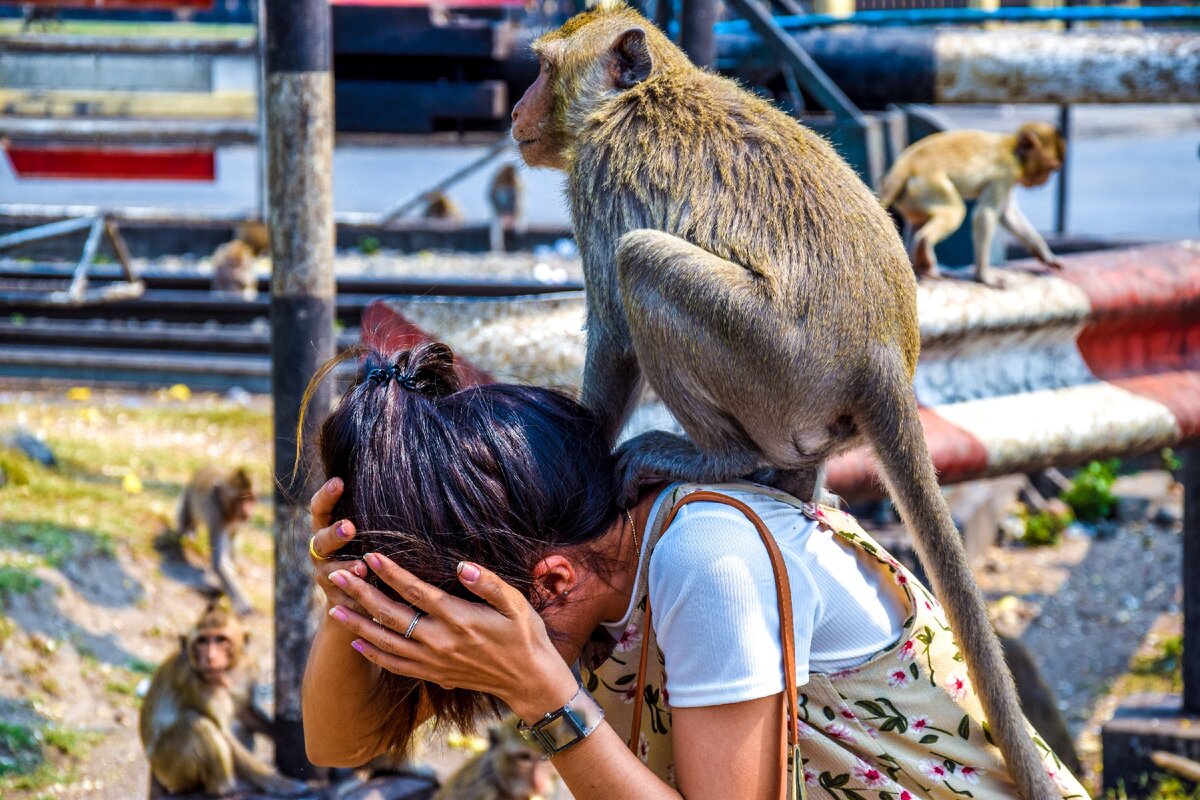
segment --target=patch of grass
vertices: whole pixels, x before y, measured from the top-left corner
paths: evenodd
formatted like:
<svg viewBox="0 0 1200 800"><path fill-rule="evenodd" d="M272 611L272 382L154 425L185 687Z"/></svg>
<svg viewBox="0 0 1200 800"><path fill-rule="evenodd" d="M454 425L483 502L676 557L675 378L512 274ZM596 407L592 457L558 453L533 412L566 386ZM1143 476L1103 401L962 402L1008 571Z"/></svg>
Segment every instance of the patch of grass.
<svg viewBox="0 0 1200 800"><path fill-rule="evenodd" d="M1085 522L1095 522L1109 519L1115 514L1117 502L1112 490L1120 465L1119 460L1114 459L1104 462L1092 461L1076 475L1067 491L1062 494L1061 499L1071 507L1076 519Z"/></svg>
<svg viewBox="0 0 1200 800"><path fill-rule="evenodd" d="M111 694L122 696L133 697L136 693L136 683L132 682L115 679L109 679L105 684L105 690Z"/></svg>
<svg viewBox="0 0 1200 800"><path fill-rule="evenodd" d="M1154 693L1161 692L1178 693L1182 691L1182 654L1183 648L1182 635L1174 635L1163 638L1152 650L1136 655L1132 661L1130 671L1117 679L1112 688L1112 693L1121 697L1138 693Z"/></svg>
<svg viewBox="0 0 1200 800"><path fill-rule="evenodd" d="M151 675L157 667L153 664L136 658L127 663L126 668L135 673L142 675Z"/></svg>
<svg viewBox="0 0 1200 800"><path fill-rule="evenodd" d="M15 595L27 594L32 592L42 585L42 581L27 570L9 565L0 565L0 602Z"/></svg>
<svg viewBox="0 0 1200 800"><path fill-rule="evenodd" d="M58 727L48 727L41 732L43 740L47 746L54 748L63 755L74 758L81 758L87 754L91 747L100 741L103 737L99 732L81 729Z"/></svg>
<svg viewBox="0 0 1200 800"><path fill-rule="evenodd" d="M373 255L381 251L381 242L377 237L371 236L363 236L359 238L357 245L359 252L364 255Z"/></svg>
<svg viewBox="0 0 1200 800"><path fill-rule="evenodd" d="M1024 515L1024 531L1021 541L1028 546L1051 546L1056 545L1061 541L1063 532L1069 524L1070 520L1047 511L1041 511Z"/></svg>
<svg viewBox="0 0 1200 800"><path fill-rule="evenodd" d="M7 485L16 487L29 485L31 470L33 466L31 460L19 451L7 448L0 448L0 470Z"/></svg>
<svg viewBox="0 0 1200 800"><path fill-rule="evenodd" d="M15 623L7 616L0 614L0 649L2 649L11 638L17 629Z"/></svg>
<svg viewBox="0 0 1200 800"><path fill-rule="evenodd" d="M0 721L0 776L32 771L42 763L43 757L41 746L35 731L23 725Z"/></svg>
<svg viewBox="0 0 1200 800"><path fill-rule="evenodd" d="M1200 800L1200 786L1194 786L1190 788L1182 781L1175 777L1159 773L1154 775L1142 775L1137 783L1137 796L1154 798L1154 800ZM1118 789L1106 792L1103 800L1129 800L1129 793L1124 785ZM1145 790L1150 787L1149 791Z"/></svg>

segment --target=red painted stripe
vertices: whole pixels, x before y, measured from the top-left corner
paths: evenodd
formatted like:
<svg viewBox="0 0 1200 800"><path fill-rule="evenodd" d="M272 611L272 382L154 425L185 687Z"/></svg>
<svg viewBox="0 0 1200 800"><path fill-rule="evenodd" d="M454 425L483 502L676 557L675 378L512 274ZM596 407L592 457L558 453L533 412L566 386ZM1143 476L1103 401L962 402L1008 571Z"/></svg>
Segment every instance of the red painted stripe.
<svg viewBox="0 0 1200 800"><path fill-rule="evenodd" d="M410 348L420 343L439 340L411 322L399 312L387 300L378 300L369 304L363 312L361 324L361 337L363 345L387 354ZM495 379L487 372L474 366L456 354L455 366L463 387L486 383L494 383Z"/></svg>
<svg viewBox="0 0 1200 800"><path fill-rule="evenodd" d="M1200 369L1200 248L1172 244L1072 255L1059 276L1083 289L1092 305L1092 313L1078 340L1080 352L1097 378L1110 379L1149 373Z"/></svg>
<svg viewBox="0 0 1200 800"><path fill-rule="evenodd" d="M391 7L397 8L412 7L428 7L434 5L459 8L485 8L508 7L520 8L525 6L525 0L330 0L330 4L334 6Z"/></svg>
<svg viewBox="0 0 1200 800"><path fill-rule="evenodd" d="M941 482L952 483L979 477L986 472L989 457L985 446L968 431L940 417L933 408L920 408L919 412L928 448ZM849 501L879 497L884 494L876 460L867 447L862 447L832 459L828 465L827 482L831 490Z"/></svg>
<svg viewBox="0 0 1200 800"><path fill-rule="evenodd" d="M212 8L214 0L24 0L23 4L41 7L109 10L123 9L156 10L194 9L207 10Z"/></svg>
<svg viewBox="0 0 1200 800"><path fill-rule="evenodd" d="M79 148L52 146L39 147L10 145L5 148L15 175L24 178L215 181L215 156L213 150Z"/></svg>
<svg viewBox="0 0 1200 800"><path fill-rule="evenodd" d="M1185 371L1129 377L1111 381L1113 385L1164 405L1175 417L1180 427L1183 442L1200 439L1200 371Z"/></svg>

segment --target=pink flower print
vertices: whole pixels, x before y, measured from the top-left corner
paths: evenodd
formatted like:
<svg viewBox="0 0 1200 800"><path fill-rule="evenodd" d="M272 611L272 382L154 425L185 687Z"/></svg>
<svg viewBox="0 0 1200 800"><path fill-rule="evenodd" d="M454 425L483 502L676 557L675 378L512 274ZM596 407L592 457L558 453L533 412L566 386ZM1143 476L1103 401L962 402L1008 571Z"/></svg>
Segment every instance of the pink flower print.
<svg viewBox="0 0 1200 800"><path fill-rule="evenodd" d="M866 762L862 759L858 758L853 769L854 776L861 781L869 788L878 788L886 786L890 782L888 777L880 770L876 767Z"/></svg>
<svg viewBox="0 0 1200 800"><path fill-rule="evenodd" d="M908 733L918 738L920 738L931 724L931 720L926 716L916 716L908 718Z"/></svg>
<svg viewBox="0 0 1200 800"><path fill-rule="evenodd" d="M803 740L812 738L816 732L814 728L806 722L801 720L797 721L798 731L798 738Z"/></svg>
<svg viewBox="0 0 1200 800"><path fill-rule="evenodd" d="M967 695L967 682L966 678L956 673L951 673L944 682L944 686L951 699L957 702Z"/></svg>
<svg viewBox="0 0 1200 800"><path fill-rule="evenodd" d="M880 733L878 729L874 727L869 725L865 725L864 727L868 735L873 739L878 739Z"/></svg>
<svg viewBox="0 0 1200 800"><path fill-rule="evenodd" d="M650 749L648 740L644 733L640 733L638 743L638 754L643 763L647 762L650 753Z"/></svg>
<svg viewBox="0 0 1200 800"><path fill-rule="evenodd" d="M838 715L844 719L852 721L856 720L856 717L854 713L848 706L844 704L839 704L838 711L837 710Z"/></svg>
<svg viewBox="0 0 1200 800"><path fill-rule="evenodd" d="M902 662L908 663L914 660L916 656L916 642L912 639L907 639L897 652L897 658Z"/></svg>
<svg viewBox="0 0 1200 800"><path fill-rule="evenodd" d="M832 738L843 742L853 743L855 739L848 726L836 721L830 723L825 729L825 733Z"/></svg>
<svg viewBox="0 0 1200 800"><path fill-rule="evenodd" d="M828 675L829 679L835 680L857 674L861 670L857 667L852 667L833 672Z"/></svg>
<svg viewBox="0 0 1200 800"><path fill-rule="evenodd" d="M912 794L909 790L901 788L898 794L898 800L923 800L918 796Z"/></svg>
<svg viewBox="0 0 1200 800"><path fill-rule="evenodd" d="M622 694L622 699L624 703L631 704L635 701L637 694L637 686L636 681L631 681L624 690Z"/></svg>
<svg viewBox="0 0 1200 800"><path fill-rule="evenodd" d="M661 690L661 695L664 706L669 706L669 692L665 682Z"/></svg>
<svg viewBox="0 0 1200 800"><path fill-rule="evenodd" d="M894 575L894 580L896 584L900 586L904 586L909 583L909 579L907 574L903 571L897 571Z"/></svg>
<svg viewBox="0 0 1200 800"><path fill-rule="evenodd" d="M889 671L887 681L889 686L894 687L904 687L908 685L911 679L908 671L902 668L898 668Z"/></svg>
<svg viewBox="0 0 1200 800"><path fill-rule="evenodd" d="M813 787L817 786L818 780L818 774L814 771L806 767L803 770L804 781L807 786Z"/></svg>
<svg viewBox="0 0 1200 800"><path fill-rule="evenodd" d="M936 759L929 759L919 762L919 768L925 776L935 781L945 781L949 773L943 762Z"/></svg>
<svg viewBox="0 0 1200 800"><path fill-rule="evenodd" d="M624 630L619 639L614 646L614 652L628 652L638 647L641 641L641 630L637 623L631 622Z"/></svg>
<svg viewBox="0 0 1200 800"><path fill-rule="evenodd" d="M962 766L958 772L958 776L967 783L974 784L978 783L983 770L979 768L968 766Z"/></svg>
<svg viewBox="0 0 1200 800"><path fill-rule="evenodd" d="M1072 788L1069 779L1069 774L1066 770L1046 765L1047 774L1059 789L1066 790Z"/></svg>

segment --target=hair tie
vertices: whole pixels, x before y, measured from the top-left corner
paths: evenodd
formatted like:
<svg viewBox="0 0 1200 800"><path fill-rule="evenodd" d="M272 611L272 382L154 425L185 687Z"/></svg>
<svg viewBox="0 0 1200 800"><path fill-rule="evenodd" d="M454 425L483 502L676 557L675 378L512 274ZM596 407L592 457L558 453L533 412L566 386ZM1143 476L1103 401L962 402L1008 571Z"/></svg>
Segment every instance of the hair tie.
<svg viewBox="0 0 1200 800"><path fill-rule="evenodd" d="M385 383L391 376L391 370L377 368L372 370L368 373L367 378L373 385L377 385L381 383Z"/></svg>
<svg viewBox="0 0 1200 800"><path fill-rule="evenodd" d="M395 372L394 376L398 383L404 388L409 391L415 391L418 386L415 375L406 373L400 373L398 368L393 368Z"/></svg>

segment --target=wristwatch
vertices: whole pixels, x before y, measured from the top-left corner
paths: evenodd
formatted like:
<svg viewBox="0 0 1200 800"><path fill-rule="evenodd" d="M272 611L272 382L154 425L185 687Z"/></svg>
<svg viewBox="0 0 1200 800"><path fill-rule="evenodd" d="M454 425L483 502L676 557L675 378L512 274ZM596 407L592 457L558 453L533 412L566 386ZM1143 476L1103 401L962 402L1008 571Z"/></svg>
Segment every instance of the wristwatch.
<svg viewBox="0 0 1200 800"><path fill-rule="evenodd" d="M604 717L604 711L581 684L577 692L563 707L545 714L543 718L530 725L519 722L517 729L524 739L533 747L549 756L554 756L582 740L595 731Z"/></svg>

